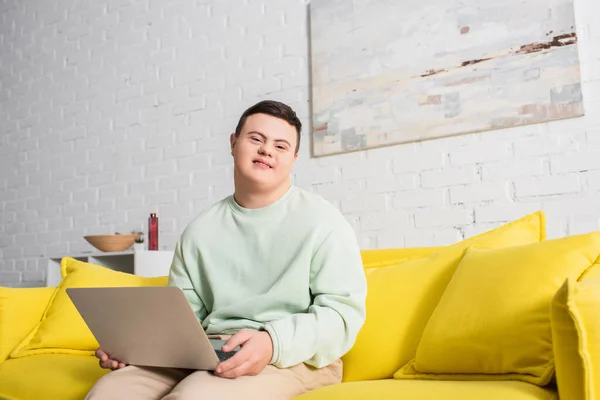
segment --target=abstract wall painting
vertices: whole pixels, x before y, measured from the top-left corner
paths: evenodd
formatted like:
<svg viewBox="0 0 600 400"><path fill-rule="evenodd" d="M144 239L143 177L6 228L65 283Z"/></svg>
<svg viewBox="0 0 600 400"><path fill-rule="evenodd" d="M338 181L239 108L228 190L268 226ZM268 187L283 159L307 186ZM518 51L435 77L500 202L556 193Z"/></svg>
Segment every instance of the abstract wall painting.
<svg viewBox="0 0 600 400"><path fill-rule="evenodd" d="M582 116L584 112L581 85L573 0L387 0L313 0L310 6L310 29L312 94L313 156L322 156L417 141Z"/></svg>

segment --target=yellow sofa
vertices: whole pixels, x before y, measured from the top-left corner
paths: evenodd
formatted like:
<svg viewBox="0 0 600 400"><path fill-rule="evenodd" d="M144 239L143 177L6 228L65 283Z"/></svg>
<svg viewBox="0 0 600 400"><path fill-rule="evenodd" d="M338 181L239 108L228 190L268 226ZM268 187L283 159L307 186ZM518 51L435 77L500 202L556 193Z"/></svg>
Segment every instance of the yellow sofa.
<svg viewBox="0 0 600 400"><path fill-rule="evenodd" d="M459 400L508 400L559 399L570 400L594 400L600 393L600 302L600 232L551 240L546 239L544 213L538 212L450 246L406 249L363 250L362 255L368 284L367 319L354 346L344 357L344 376L341 384L323 388L298 396L297 400L343 399ZM94 383L107 372L99 367L93 353L97 343L64 293L66 287L166 285L166 277L142 278L66 258L61 263L62 281L57 288L0 288L0 400L81 400Z"/></svg>

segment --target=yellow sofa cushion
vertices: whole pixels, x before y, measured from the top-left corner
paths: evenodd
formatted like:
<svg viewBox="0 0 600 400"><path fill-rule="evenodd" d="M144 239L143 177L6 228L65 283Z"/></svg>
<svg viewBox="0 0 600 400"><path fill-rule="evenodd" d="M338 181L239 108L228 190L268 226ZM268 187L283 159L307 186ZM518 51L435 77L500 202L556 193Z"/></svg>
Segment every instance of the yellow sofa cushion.
<svg viewBox="0 0 600 400"><path fill-rule="evenodd" d="M352 349L342 358L344 365L343 381L347 382L352 381L391 378L398 369L414 357L423 329L436 306L464 252L467 247L472 244L495 248L537 242L545 238L544 213L537 212L490 231L447 247L443 250L418 259L413 259L397 265L369 269L365 270L368 287L366 305L367 309L365 322Z"/></svg>
<svg viewBox="0 0 600 400"><path fill-rule="evenodd" d="M567 279L563 285L557 292L552 301L551 318L557 382L560 398L564 400L594 400L600 396L600 276L595 276L579 282L573 279Z"/></svg>
<svg viewBox="0 0 600 400"><path fill-rule="evenodd" d="M66 293L66 288L77 287L145 286L166 286L168 277L147 278L116 271L100 266L87 263L67 257L61 260L61 271L63 278L49 302L42 316L41 320L11 353L9 358L15 358L39 354L62 353L80 355L89 355L93 354L98 345L96 340Z"/></svg>
<svg viewBox="0 0 600 400"><path fill-rule="evenodd" d="M550 305L554 295L567 277L578 279L594 265L600 255L600 231L590 234L578 235L531 244L497 249L468 249L425 328L412 367L421 374L449 374L451 377L435 375L432 379L474 380L479 379L521 380L542 386L550 383L554 372L550 315ZM409 364L395 374L397 378L415 378Z"/></svg>
<svg viewBox="0 0 600 400"><path fill-rule="evenodd" d="M80 400L84 398L96 381L109 371L99 367L97 358L90 356L79 356L60 354L43 354L30 357L25 357L17 359L10 359L0 364L0 399L19 400Z"/></svg>
<svg viewBox="0 0 600 400"><path fill-rule="evenodd" d="M425 257L433 253L444 249L444 246L439 246L437 247L426 247L404 248L369 249L361 251L361 255L363 266L365 269L382 267L394 265L413 259Z"/></svg>
<svg viewBox="0 0 600 400"><path fill-rule="evenodd" d="M48 303L56 288L52 287L28 288L14 288L0 287L0 362L6 360L8 356L15 346L30 332L32 328L40 319Z"/></svg>
<svg viewBox="0 0 600 400"><path fill-rule="evenodd" d="M334 399L353 400L484 400L558 400L557 394L549 389L543 389L527 383L514 381L491 381L487 382L481 381L469 382L453 381L422 381L416 380L408 381L388 380L346 383L324 387L307 393L297 397L293 400L330 400Z"/></svg>

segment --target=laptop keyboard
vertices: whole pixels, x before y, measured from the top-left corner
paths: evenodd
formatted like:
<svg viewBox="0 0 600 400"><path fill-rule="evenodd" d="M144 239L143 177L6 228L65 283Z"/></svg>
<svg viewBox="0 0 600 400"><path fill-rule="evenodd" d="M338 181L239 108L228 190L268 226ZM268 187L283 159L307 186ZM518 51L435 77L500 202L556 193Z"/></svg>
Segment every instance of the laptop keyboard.
<svg viewBox="0 0 600 400"><path fill-rule="evenodd" d="M229 352L224 352L220 350L215 350L216 353L218 357L221 362L226 360L232 357L237 352L233 351Z"/></svg>

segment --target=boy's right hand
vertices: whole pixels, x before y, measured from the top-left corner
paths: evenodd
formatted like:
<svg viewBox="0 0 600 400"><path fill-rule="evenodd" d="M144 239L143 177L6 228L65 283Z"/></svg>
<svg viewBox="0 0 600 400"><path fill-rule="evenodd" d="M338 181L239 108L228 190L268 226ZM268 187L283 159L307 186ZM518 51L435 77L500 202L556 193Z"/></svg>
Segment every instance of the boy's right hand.
<svg viewBox="0 0 600 400"><path fill-rule="evenodd" d="M115 370L123 368L127 365L117 360L112 359L100 348L98 348L95 353L95 355L99 360L99 364L101 368Z"/></svg>

